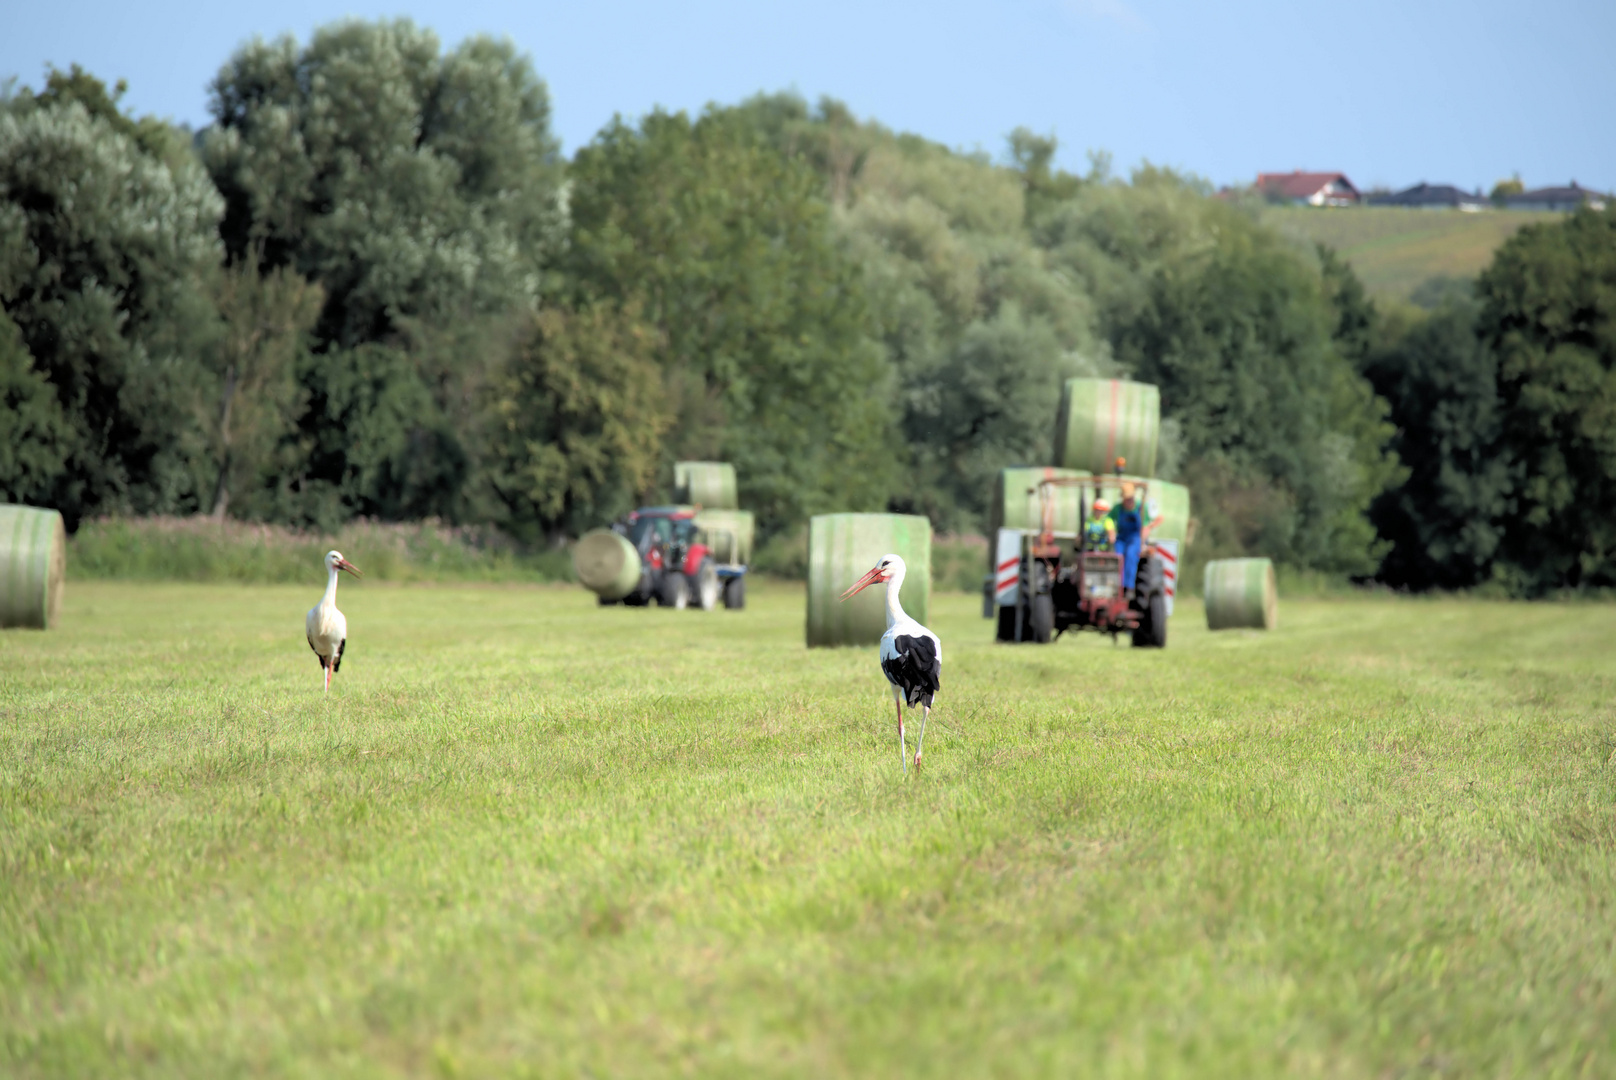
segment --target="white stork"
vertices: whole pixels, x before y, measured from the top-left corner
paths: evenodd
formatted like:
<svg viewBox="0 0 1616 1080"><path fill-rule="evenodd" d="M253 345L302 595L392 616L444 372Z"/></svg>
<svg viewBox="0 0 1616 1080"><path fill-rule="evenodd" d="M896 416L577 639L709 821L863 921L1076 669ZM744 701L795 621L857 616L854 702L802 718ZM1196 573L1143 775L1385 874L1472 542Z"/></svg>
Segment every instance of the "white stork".
<svg viewBox="0 0 1616 1080"><path fill-rule="evenodd" d="M324 674L325 690L328 693L331 675L338 670L343 656L347 634L346 619L335 603L339 571L345 571L357 577L362 577L361 573L335 549L325 554L324 561L328 575L328 584L320 602L306 614L306 632L308 643L318 658Z"/></svg>
<svg viewBox="0 0 1616 1080"><path fill-rule="evenodd" d="M878 561L877 565L842 594L843 602L872 584L884 582L886 587L887 629L880 642L881 668L892 687L897 713L901 763L907 772L907 753L904 728L904 707L906 702L911 709L918 704L923 709L922 724L914 761L917 771L921 768L923 738L929 711L940 688L941 644L937 635L906 614L900 604L899 595L906 571L905 563L897 554L886 554Z"/></svg>

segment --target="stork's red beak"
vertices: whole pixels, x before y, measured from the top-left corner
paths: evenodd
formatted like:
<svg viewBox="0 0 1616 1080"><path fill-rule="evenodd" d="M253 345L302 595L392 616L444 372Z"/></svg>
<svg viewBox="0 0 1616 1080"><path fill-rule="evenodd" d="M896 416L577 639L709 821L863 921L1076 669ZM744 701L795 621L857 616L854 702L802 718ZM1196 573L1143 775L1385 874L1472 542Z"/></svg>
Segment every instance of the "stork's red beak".
<svg viewBox="0 0 1616 1080"><path fill-rule="evenodd" d="M345 571L357 577L363 577L362 573L352 564L345 559L338 559L335 564L336 568L340 570Z"/></svg>
<svg viewBox="0 0 1616 1080"><path fill-rule="evenodd" d="M870 585L886 580L879 565L867 573L844 592L839 599L844 601Z"/></svg>

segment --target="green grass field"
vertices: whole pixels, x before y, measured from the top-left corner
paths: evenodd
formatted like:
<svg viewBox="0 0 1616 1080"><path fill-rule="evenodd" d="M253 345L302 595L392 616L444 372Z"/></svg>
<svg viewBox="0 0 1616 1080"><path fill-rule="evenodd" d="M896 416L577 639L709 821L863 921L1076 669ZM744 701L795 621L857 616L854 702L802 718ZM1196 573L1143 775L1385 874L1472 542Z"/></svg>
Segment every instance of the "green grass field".
<svg viewBox="0 0 1616 1080"><path fill-rule="evenodd" d="M1566 215L1546 212L1497 211L1474 213L1409 209L1394 207L1361 207L1325 210L1293 207L1267 207L1261 213L1262 222L1288 236L1310 243L1323 242L1335 248L1351 265L1370 292L1406 301L1418 286L1432 277L1472 278L1486 268L1498 247L1525 224L1563 221Z"/></svg>
<svg viewBox="0 0 1616 1080"><path fill-rule="evenodd" d="M1165 652L1135 651L1092 636L1043 648L992 646L975 596L936 596L931 621L945 642L944 692L926 744L926 773L904 777L874 649L804 651L801 586L759 584L745 613L602 609L573 587L343 585L350 651L327 699L300 624L319 587L73 583L59 631L0 633L0 1068L10 1077L447 1076L1609 1076L1616 1072L1616 606L1352 598L1285 602L1278 632L1208 634L1196 603L1182 603Z"/></svg>

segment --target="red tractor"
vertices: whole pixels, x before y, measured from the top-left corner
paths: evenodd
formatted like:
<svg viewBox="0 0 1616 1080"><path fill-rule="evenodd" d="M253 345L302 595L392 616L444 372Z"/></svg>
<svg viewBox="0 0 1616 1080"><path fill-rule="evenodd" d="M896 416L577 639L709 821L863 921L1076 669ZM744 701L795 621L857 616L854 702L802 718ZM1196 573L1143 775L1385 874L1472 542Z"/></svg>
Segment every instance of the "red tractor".
<svg viewBox="0 0 1616 1080"><path fill-rule="evenodd" d="M1134 646L1165 647L1176 576L1177 542L1167 541L1143 543L1132 596L1123 589L1123 556L1089 534L1090 508L1103 487L1117 487L1121 479L1091 476L1046 479L1038 486L1043 526L1036 532L1001 528L997 540L995 581L990 582L989 609L997 608L999 641L1047 643L1068 629L1093 629L1114 637L1128 632ZM1054 527L1054 489L1060 487L1078 488L1077 531L1063 534ZM1135 482L1141 504L1146 500L1148 480Z"/></svg>
<svg viewBox="0 0 1616 1080"><path fill-rule="evenodd" d="M642 571L639 584L619 601L600 600L602 604L621 602L635 607L654 602L681 610L693 602L703 610L712 610L722 598L728 609L744 606L744 567L718 566L695 521L697 508L685 506L640 507L612 529L626 538L639 554Z"/></svg>

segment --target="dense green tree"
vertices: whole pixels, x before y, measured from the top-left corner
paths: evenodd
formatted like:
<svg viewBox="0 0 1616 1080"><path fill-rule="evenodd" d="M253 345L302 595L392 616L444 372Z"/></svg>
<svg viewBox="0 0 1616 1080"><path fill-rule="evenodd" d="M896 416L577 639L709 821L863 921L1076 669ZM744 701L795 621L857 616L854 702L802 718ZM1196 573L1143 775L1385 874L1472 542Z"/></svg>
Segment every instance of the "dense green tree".
<svg viewBox="0 0 1616 1080"><path fill-rule="evenodd" d="M1379 319L1377 308L1352 268L1329 245L1317 244L1315 250L1319 261L1322 293L1333 314L1330 335L1339 354L1360 371L1368 361Z"/></svg>
<svg viewBox="0 0 1616 1080"><path fill-rule="evenodd" d="M1059 146L1054 136L1040 137L1024 127L1014 130L1009 137L1010 153L1015 168L1022 178L1028 225L1041 220L1051 211L1076 196L1083 183L1083 179L1052 167Z"/></svg>
<svg viewBox="0 0 1616 1080"><path fill-rule="evenodd" d="M960 528L980 528L979 519L965 516L964 510L979 515L985 492L991 491L996 473L1008 463L1050 461L1055 404L1063 378L1083 371L1061 347L1048 320L1026 318L1014 303L1007 303L993 315L967 324L956 343L919 377L911 377L902 427L915 459L911 484L899 488L895 502L902 509L926 513L944 524Z"/></svg>
<svg viewBox="0 0 1616 1080"><path fill-rule="evenodd" d="M568 264L580 308L603 301L637 309L658 335L657 355L674 420L666 442L667 456L720 457L737 463L745 504L757 511L764 528L775 528L821 510L878 508L886 501L893 478L887 459L891 430L889 369L871 335L872 319L859 269L838 244L817 176L761 138L754 125L733 111L714 109L693 122L683 114L651 113L636 128L616 120L574 158L570 202L574 226Z"/></svg>
<svg viewBox="0 0 1616 1080"><path fill-rule="evenodd" d="M1495 453L1500 424L1496 355L1474 332L1478 306L1473 298L1454 297L1429 315L1417 315L1405 326L1401 318L1383 332L1384 342L1373 350L1364 370L1379 396L1390 404L1389 420L1397 430L1391 446L1410 472L1407 482L1378 496L1371 514L1380 536L1391 545L1378 577L1396 587L1413 589L1470 587L1488 579L1498 549L1512 489L1511 469Z"/></svg>
<svg viewBox="0 0 1616 1080"><path fill-rule="evenodd" d="M247 493L248 514L332 530L355 515L411 521L432 516L458 521L467 517L465 496L477 470L462 432L451 423L420 374L416 357L402 345L367 343L355 347L300 355L298 379L307 403L300 428L278 446L265 490Z"/></svg>
<svg viewBox="0 0 1616 1080"><path fill-rule="evenodd" d="M246 513L330 524L348 515L479 517L498 511L481 481L482 404L508 343L510 320L534 309L566 235L561 169L544 85L510 43L475 36L445 54L433 34L400 20L377 23L350 21L321 28L302 49L290 38L252 42L234 54L213 83L214 126L203 135L204 158L228 205L222 231L233 266L259 252L268 273L286 268L320 286L325 298L312 343L318 354L301 365L302 412L297 429L276 448L277 477L240 503Z"/></svg>
<svg viewBox="0 0 1616 1080"><path fill-rule="evenodd" d="M295 428L302 402L296 378L297 362L305 344L304 338L317 319L323 296L321 290L286 267L264 272L255 251L219 275L216 284L216 304L223 323L221 339L212 354L220 385L217 403L206 411L205 425L216 472L210 515L223 520L233 492L265 482L276 443Z"/></svg>
<svg viewBox="0 0 1616 1080"><path fill-rule="evenodd" d="M1500 426L1497 454L1514 473L1513 501L1505 523L1497 573L1514 589L1528 593L1568 587L1616 586L1616 209L1599 212L1583 209L1557 224L1527 226L1503 245L1477 285L1482 306L1477 328L1483 343L1496 355Z"/></svg>
<svg viewBox="0 0 1616 1080"><path fill-rule="evenodd" d="M74 434L71 423L46 376L36 369L14 322L0 309L0 501L30 504L48 503L67 467Z"/></svg>
<svg viewBox="0 0 1616 1080"><path fill-rule="evenodd" d="M34 371L49 383L60 412L38 405L30 429L52 446L35 457L31 497L61 509L73 525L84 514L106 512L188 512L198 508L206 458L196 420L196 395L211 382L203 361L218 331L206 284L221 258L216 226L222 205L205 175L149 124L127 121L91 79L78 71L52 80L41 95L21 95L0 112L0 305L18 329ZM59 459L63 464L45 491L38 470Z"/></svg>
<svg viewBox="0 0 1616 1080"><path fill-rule="evenodd" d="M1256 549L1294 564L1350 574L1372 573L1382 550L1365 515L1370 501L1396 476L1396 462L1383 451L1390 431L1382 419L1383 408L1332 339L1340 318L1323 293L1319 273L1276 238L1236 213L1209 203L1203 212L1215 239L1201 251L1161 263L1150 277L1142 307L1112 327L1118 359L1139 377L1161 386L1164 411L1181 423L1187 458L1204 463L1203 473L1224 469L1248 486L1259 478L1272 497L1261 500Z"/></svg>
<svg viewBox="0 0 1616 1080"><path fill-rule="evenodd" d="M1055 270L1026 230L1030 199L1062 197L1076 188L1068 177L1049 174L1053 143L1026 136L1017 143L1023 172L997 165L981 156L966 156L916 136L893 134L875 123L860 123L838 102L823 99L814 109L793 94L754 98L737 110L783 152L814 168L834 206L834 221L847 251L861 264L878 337L894 367L894 395L908 459L892 508L925 513L942 528L972 530L983 527L992 473L1007 463L1047 461L1062 378L1112 371L1105 345L1093 333L1093 305L1070 277Z"/></svg>
<svg viewBox="0 0 1616 1080"><path fill-rule="evenodd" d="M529 540L542 533L553 540L616 517L633 508L639 495L655 488L662 462L662 438L673 422L658 360L659 336L633 311L602 301L580 311L552 307L533 316L494 388L493 484L508 509L507 526Z"/></svg>
<svg viewBox="0 0 1616 1080"><path fill-rule="evenodd" d="M321 342L344 347L388 339L402 318L440 319L530 305L539 293L542 272L563 227L559 197L560 167L545 87L510 43L475 36L444 55L434 34L405 20L376 23L349 21L318 29L304 49L289 37L249 43L235 54L212 83L214 124L203 136L205 160L228 205L222 229L232 260L260 244L268 269L287 264L325 288L326 302L319 329Z"/></svg>

